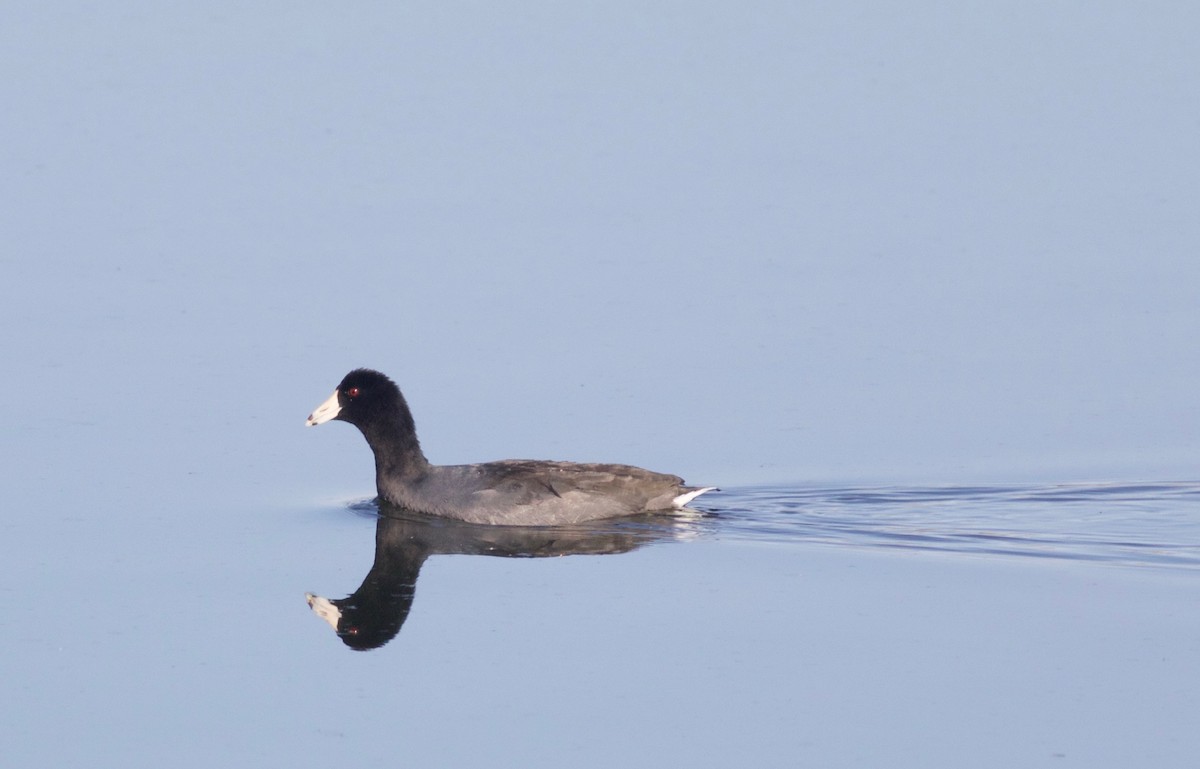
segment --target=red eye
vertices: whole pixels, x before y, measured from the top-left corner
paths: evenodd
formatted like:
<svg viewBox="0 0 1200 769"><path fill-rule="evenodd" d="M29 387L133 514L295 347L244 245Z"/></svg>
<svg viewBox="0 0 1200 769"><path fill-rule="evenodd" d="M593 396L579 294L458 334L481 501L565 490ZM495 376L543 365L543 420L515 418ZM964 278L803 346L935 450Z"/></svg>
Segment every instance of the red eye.
<svg viewBox="0 0 1200 769"><path fill-rule="evenodd" d="M345 393L348 397L352 398L356 398L360 393L359 388L355 387L350 387Z"/></svg>

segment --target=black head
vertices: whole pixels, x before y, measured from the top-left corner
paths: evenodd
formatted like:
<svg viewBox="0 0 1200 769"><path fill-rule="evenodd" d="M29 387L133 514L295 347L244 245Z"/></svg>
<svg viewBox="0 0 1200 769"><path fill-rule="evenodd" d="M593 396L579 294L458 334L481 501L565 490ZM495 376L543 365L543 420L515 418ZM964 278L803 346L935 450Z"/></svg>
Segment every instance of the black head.
<svg viewBox="0 0 1200 769"><path fill-rule="evenodd" d="M388 378L379 372L368 369L358 369L347 374L333 394L308 416L306 424L312 426L336 419L355 425L365 438L375 457L377 490L381 496L387 496L389 485L398 477L423 472L429 465L420 448L412 415L398 387Z"/></svg>
<svg viewBox="0 0 1200 769"><path fill-rule="evenodd" d="M314 410L305 423L312 427L334 419L348 422L360 427L376 423L395 422L400 411L407 416L408 410L399 389L392 380L381 373L370 369L361 368L352 371L344 377L332 396Z"/></svg>

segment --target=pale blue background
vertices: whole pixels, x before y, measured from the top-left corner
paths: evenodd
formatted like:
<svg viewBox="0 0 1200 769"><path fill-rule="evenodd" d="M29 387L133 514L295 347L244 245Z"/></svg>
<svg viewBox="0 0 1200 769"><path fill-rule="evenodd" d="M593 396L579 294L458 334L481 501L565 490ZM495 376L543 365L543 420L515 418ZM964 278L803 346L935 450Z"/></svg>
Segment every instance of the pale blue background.
<svg viewBox="0 0 1200 769"><path fill-rule="evenodd" d="M546 455L649 463L708 482L826 478L1195 477L1200 411L1196 404L1200 219L1196 28L1200 12L1176 4L1052 3L962 6L607 4L59 4L8 8L0 36L2 67L6 327L25 331L5 344L14 376L48 390L63 418L131 417L125 394L163 388L136 411L151 434L198 421L273 431L310 409L352 365L373 365L394 375L410 395L429 454L442 461ZM289 461L314 471L331 446L298 434ZM268 436L234 432L252 446Z"/></svg>
<svg viewBox="0 0 1200 769"><path fill-rule="evenodd" d="M1197 478L1200 310L1199 9L1175 3L519 3L63 3L7 5L0 16L0 215L5 416L0 453L5 512L0 522L5 752L28 765L326 765L338 759L495 764L477 740L539 746L526 765L627 761L842 765L1057 765L1059 752L1086 765L1165 764L1196 753L1193 722L1196 614L1192 578L876 552L869 547L818 550L804 543L667 545L625 556L534 563L451 557L430 562L406 631L382 651L354 657L303 607L303 590L346 595L370 566L372 526L344 505L372 494L371 457L358 434L341 424L305 431L302 420L352 366L380 367L406 390L429 458L442 463L523 457L630 462L735 489L755 482L901 484Z"/></svg>

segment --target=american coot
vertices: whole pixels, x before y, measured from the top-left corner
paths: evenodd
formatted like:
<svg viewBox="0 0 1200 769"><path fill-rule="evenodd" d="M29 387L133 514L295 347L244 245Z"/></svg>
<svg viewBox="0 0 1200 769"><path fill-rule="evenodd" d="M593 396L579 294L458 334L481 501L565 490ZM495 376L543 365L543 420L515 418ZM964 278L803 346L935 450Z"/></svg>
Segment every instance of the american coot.
<svg viewBox="0 0 1200 769"><path fill-rule="evenodd" d="M681 478L625 465L523 460L509 460L470 465L432 466L422 452L416 435L413 417L399 388L386 376L370 369L357 369L346 375L331 397L315 409L305 423L311 427L337 418L359 427L375 456L377 489L381 499L414 511L480 524L554 525L678 508L715 487L687 487Z"/></svg>

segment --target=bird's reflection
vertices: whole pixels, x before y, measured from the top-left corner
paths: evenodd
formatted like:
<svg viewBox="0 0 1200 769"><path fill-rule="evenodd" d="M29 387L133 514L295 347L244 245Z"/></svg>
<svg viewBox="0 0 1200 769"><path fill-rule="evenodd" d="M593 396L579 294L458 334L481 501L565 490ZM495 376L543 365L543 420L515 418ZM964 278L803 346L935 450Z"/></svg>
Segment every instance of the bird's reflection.
<svg viewBox="0 0 1200 769"><path fill-rule="evenodd" d="M316 614L327 621L347 646L361 651L380 647L396 636L410 611L421 566L429 556L440 554L467 554L506 557L539 557L628 552L651 542L693 536L698 513L691 511L635 516L561 527L518 527L475 525L423 515L381 502L378 512L374 561L361 586L349 597L333 600L308 593L308 604Z"/></svg>

